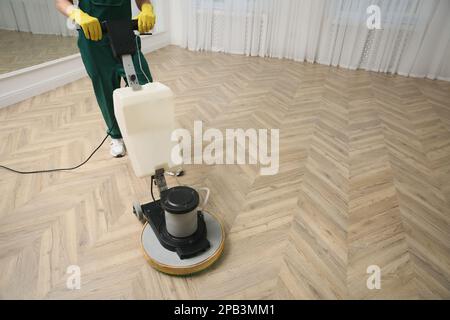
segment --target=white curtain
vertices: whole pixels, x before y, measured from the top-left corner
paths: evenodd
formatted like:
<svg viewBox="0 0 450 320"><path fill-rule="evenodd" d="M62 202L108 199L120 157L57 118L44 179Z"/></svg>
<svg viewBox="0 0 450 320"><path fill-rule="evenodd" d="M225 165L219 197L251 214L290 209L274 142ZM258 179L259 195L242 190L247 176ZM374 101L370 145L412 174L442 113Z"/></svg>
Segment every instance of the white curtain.
<svg viewBox="0 0 450 320"><path fill-rule="evenodd" d="M307 61L353 69L364 69L374 71L396 73L408 76L450 80L450 0L171 0L171 30L173 43L193 50L204 50L251 55L293 59L299 61ZM366 10L371 5L378 5L381 10L381 30L369 30L366 23L369 16Z"/></svg>
<svg viewBox="0 0 450 320"><path fill-rule="evenodd" d="M54 0L0 0L0 28L8 30L27 32L31 32L37 34L47 34L68 36L77 34L72 30L68 29L66 23L66 18L56 10Z"/></svg>

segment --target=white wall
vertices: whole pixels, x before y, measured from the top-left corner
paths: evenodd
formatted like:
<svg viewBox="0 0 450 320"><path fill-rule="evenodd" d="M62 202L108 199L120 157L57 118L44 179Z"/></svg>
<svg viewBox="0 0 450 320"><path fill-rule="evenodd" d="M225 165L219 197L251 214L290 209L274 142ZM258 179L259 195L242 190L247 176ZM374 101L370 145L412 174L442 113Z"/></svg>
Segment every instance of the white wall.
<svg viewBox="0 0 450 320"><path fill-rule="evenodd" d="M171 34L171 43L176 45L180 45L183 43L186 36L185 32L183 31L186 27L186 19L182 16L188 14L185 9L187 8L187 1L183 2L172 0L166 2L168 2L170 6L169 7L170 26Z"/></svg>

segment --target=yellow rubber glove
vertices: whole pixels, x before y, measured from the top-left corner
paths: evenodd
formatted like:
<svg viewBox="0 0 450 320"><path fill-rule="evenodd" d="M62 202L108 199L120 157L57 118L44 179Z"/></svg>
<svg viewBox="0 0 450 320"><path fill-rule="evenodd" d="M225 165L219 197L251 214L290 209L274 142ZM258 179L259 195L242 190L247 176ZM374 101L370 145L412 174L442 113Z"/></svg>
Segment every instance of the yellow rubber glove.
<svg viewBox="0 0 450 320"><path fill-rule="evenodd" d="M141 7L141 11L139 15L137 16L138 20L138 29L140 33L145 33L150 31L154 26L156 21L156 17L153 10L153 6L149 3L143 3Z"/></svg>
<svg viewBox="0 0 450 320"><path fill-rule="evenodd" d="M76 8L77 9L73 9L69 15L69 19L70 18L76 22L82 29L84 33L86 38L94 41L98 41L102 39L102 31L100 23L98 19L89 15L81 10Z"/></svg>

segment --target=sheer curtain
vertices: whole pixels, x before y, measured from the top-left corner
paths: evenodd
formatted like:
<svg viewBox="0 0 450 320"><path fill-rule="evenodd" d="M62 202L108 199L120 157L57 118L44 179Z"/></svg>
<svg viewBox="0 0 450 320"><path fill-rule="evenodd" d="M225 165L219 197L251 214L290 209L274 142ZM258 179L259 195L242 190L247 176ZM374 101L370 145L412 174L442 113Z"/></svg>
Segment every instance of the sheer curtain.
<svg viewBox="0 0 450 320"><path fill-rule="evenodd" d="M59 13L55 7L55 0L0 0L0 28L8 30L27 32L31 32L37 34L47 34L68 36L71 35L76 35L74 31L67 28L66 20L64 16Z"/></svg>
<svg viewBox="0 0 450 320"><path fill-rule="evenodd" d="M374 71L396 73L408 76L435 78L450 80L450 0L171 0L171 30L173 43L193 50L204 50L251 55L293 59L299 61L307 61L353 69L359 68ZM366 10L371 5L378 5L381 10L381 30L369 30L366 23L369 16Z"/></svg>

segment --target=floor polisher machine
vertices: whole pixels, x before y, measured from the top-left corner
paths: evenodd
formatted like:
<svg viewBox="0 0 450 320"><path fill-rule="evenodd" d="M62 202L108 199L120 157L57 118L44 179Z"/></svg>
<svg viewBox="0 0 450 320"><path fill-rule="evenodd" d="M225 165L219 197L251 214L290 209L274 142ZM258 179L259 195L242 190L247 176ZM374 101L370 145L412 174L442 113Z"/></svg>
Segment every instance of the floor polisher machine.
<svg viewBox="0 0 450 320"><path fill-rule="evenodd" d="M181 171L169 171L173 168L171 157L174 142L170 139L175 128L174 109L174 95L171 89L161 83L155 82L140 85L132 58L137 51L137 42L134 30L137 30L137 21L102 21L103 32L109 36L110 44L115 57L122 60L127 81L128 87L116 89L113 95L116 118L123 137L134 172L140 178L151 177L151 193L153 201L142 205L136 202L133 206L133 212L144 225L141 235L141 243L144 254L150 264L158 270L171 275L186 275L201 271L212 265L220 256L224 248L225 235L223 225L215 216L204 210L209 196L208 188L196 189L186 186L167 187L165 174L180 175ZM156 201L153 195L153 185L159 189L160 199ZM205 194L200 204L200 192Z"/></svg>

